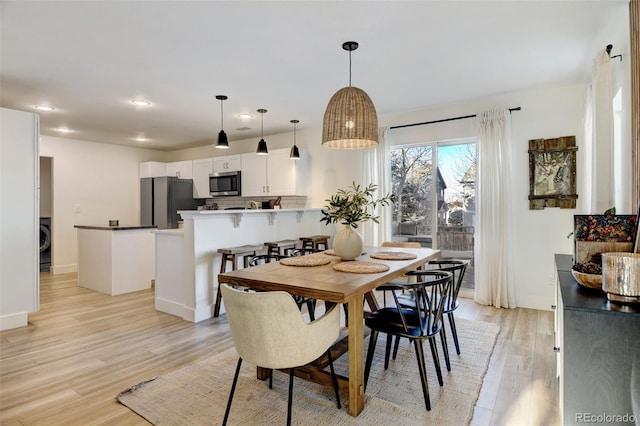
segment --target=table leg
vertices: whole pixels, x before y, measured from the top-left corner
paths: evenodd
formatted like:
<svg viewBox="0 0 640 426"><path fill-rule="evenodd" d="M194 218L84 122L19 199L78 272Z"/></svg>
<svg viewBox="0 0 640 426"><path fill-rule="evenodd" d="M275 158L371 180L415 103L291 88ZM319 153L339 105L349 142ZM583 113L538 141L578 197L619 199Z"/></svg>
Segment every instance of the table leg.
<svg viewBox="0 0 640 426"><path fill-rule="evenodd" d="M364 329L363 316L364 314L362 297L355 297L348 302L348 331L349 386L349 404L348 411L350 415L356 416L364 409Z"/></svg>

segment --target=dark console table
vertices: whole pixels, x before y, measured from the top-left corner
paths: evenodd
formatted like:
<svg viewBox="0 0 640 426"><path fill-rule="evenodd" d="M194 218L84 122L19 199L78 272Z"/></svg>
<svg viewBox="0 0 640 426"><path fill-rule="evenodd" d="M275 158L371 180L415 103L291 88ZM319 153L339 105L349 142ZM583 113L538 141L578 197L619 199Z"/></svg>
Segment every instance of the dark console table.
<svg viewBox="0 0 640 426"><path fill-rule="evenodd" d="M558 369L561 417L564 425L591 423L600 424L635 424L635 417L640 416L640 412L633 413L632 404L640 408L640 306L624 305L609 302L604 292L585 288L579 285L571 275L572 256L556 254L557 288L555 324L556 351L558 355Z"/></svg>

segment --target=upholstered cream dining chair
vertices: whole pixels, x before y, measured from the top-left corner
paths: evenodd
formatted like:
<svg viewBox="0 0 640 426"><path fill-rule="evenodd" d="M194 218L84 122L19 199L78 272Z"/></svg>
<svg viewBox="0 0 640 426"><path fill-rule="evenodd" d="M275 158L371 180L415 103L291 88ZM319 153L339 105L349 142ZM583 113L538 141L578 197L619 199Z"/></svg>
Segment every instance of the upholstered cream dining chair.
<svg viewBox="0 0 640 426"><path fill-rule="evenodd" d="M241 365L243 360L260 367L271 369L289 369L289 384L287 425L291 425L291 411L294 369L315 360L326 352L328 356L338 408L341 408L336 377L334 372L330 349L338 337L340 316L338 305L334 305L320 318L309 323L305 322L292 296L283 291L265 292L250 292L235 289L223 283L221 288L234 344L239 355L237 366L224 417L223 426L227 423Z"/></svg>

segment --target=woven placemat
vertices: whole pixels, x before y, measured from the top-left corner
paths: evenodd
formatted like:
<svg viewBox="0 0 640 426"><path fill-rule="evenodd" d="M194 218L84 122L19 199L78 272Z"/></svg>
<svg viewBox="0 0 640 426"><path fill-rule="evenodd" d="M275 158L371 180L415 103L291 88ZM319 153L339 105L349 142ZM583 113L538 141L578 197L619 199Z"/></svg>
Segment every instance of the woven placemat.
<svg viewBox="0 0 640 426"><path fill-rule="evenodd" d="M291 266L310 267L326 265L330 263L332 259L318 256L302 256L300 257L294 257L282 259L279 261L282 265Z"/></svg>
<svg viewBox="0 0 640 426"><path fill-rule="evenodd" d="M404 252L399 252L382 251L371 254L370 257L372 258L384 260L408 260L417 258L417 255L415 254Z"/></svg>
<svg viewBox="0 0 640 426"><path fill-rule="evenodd" d="M389 270L389 266L380 263L363 261L350 261L348 262L343 262L333 265L333 269L340 272L357 273L361 274L385 272L385 271Z"/></svg>

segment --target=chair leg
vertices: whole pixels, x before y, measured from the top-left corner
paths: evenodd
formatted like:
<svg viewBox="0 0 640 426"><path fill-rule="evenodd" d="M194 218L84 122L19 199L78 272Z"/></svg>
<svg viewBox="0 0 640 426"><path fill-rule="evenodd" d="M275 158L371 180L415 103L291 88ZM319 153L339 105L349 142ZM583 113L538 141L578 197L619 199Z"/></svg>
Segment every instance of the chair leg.
<svg viewBox="0 0 640 426"><path fill-rule="evenodd" d="M435 366L439 384L441 386L443 386L443 381L440 363L438 354L434 339L428 339L429 341L431 351Z"/></svg>
<svg viewBox="0 0 640 426"><path fill-rule="evenodd" d="M311 321L315 321L315 301L311 299L308 299L306 302L307 307L309 314L310 319Z"/></svg>
<svg viewBox="0 0 640 426"><path fill-rule="evenodd" d="M222 297L221 292L220 283L218 283L218 286L214 308L214 317L218 317L220 312L221 302Z"/></svg>
<svg viewBox="0 0 640 426"><path fill-rule="evenodd" d="M392 359L395 360L396 358L399 347L399 343L401 338L400 336L395 336L395 341L393 353Z"/></svg>
<svg viewBox="0 0 640 426"><path fill-rule="evenodd" d="M233 397L235 390L242 362L242 358L239 358L230 393L226 409L222 425L226 426L231 406Z"/></svg>
<svg viewBox="0 0 640 426"><path fill-rule="evenodd" d="M377 341L379 331L375 330L371 330L371 333L369 339L369 344L366 361L364 375L364 389L366 393L366 390L368 380L373 358L375 348Z"/></svg>
<svg viewBox="0 0 640 426"><path fill-rule="evenodd" d="M384 369L386 370L388 369L390 354L391 350L391 346L393 339L393 335L389 334L387 334L386 341L385 356Z"/></svg>
<svg viewBox="0 0 640 426"><path fill-rule="evenodd" d="M431 410L429 394L427 377L424 359L424 354L421 341L416 339L414 342L414 346L418 363L424 398L427 412Z"/></svg>
<svg viewBox="0 0 640 426"><path fill-rule="evenodd" d="M443 322L443 324L440 331L440 336L443 348L443 349L447 371L451 371L451 367L449 353L448 345L447 340L445 328Z"/></svg>
<svg viewBox="0 0 640 426"><path fill-rule="evenodd" d="M273 369L270 369L269 382L269 389L272 389L273 373Z"/></svg>
<svg viewBox="0 0 640 426"><path fill-rule="evenodd" d="M291 426L292 400L293 388L294 372L295 368L291 368L290 370L289 379L289 384L288 403L287 422L287 426Z"/></svg>
<svg viewBox="0 0 640 426"><path fill-rule="evenodd" d="M456 350L456 352L459 356L461 354L459 344L457 333L453 312L450 312L446 315L448 315L449 321L451 327L452 335L454 342Z"/></svg>
<svg viewBox="0 0 640 426"><path fill-rule="evenodd" d="M338 386L337 378L335 374L332 356L331 355L331 349L327 349L327 354L328 358L334 389L337 402L337 408L341 410L341 405Z"/></svg>

